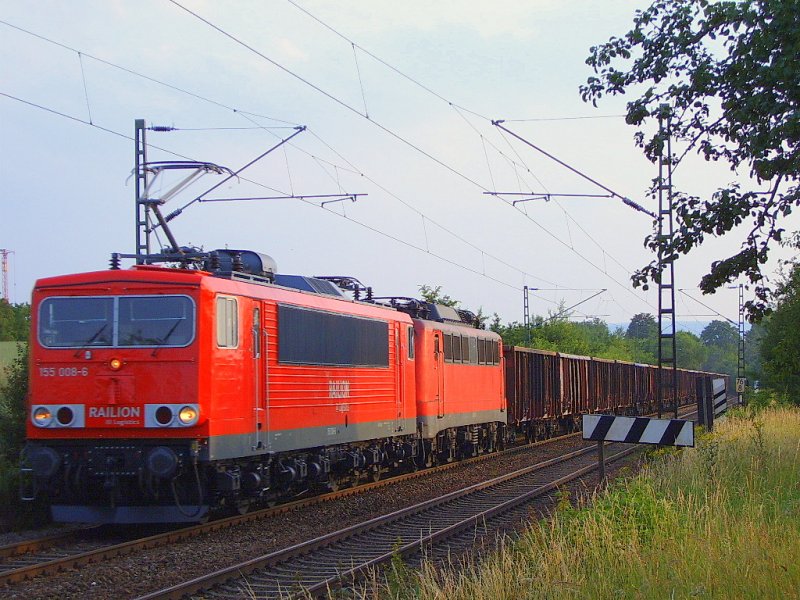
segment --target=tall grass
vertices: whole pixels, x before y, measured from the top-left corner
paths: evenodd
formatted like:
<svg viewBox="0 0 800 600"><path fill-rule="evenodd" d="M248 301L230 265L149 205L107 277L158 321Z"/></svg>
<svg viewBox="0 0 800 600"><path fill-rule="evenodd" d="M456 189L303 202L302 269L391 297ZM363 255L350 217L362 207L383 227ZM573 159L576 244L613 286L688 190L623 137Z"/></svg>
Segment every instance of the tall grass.
<svg viewBox="0 0 800 600"><path fill-rule="evenodd" d="M486 600L536 598L800 598L800 409L774 408L758 413L741 412L718 424L717 432L700 437L696 448L679 452L660 452L639 475L613 485L608 491L593 498L590 507L574 507L563 500L552 519L533 524L517 541L504 543L499 550L472 568L450 569L427 564L420 573L403 570L402 565L393 565L387 584L377 595L398 598Z"/></svg>

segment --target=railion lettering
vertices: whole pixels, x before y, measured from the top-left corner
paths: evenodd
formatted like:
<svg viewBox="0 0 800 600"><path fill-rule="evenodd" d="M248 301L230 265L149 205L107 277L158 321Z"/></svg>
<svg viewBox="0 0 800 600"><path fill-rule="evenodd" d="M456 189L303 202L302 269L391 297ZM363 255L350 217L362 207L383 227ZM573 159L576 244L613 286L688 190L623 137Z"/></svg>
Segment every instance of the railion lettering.
<svg viewBox="0 0 800 600"><path fill-rule="evenodd" d="M110 406L106 407L89 407L89 418L140 418L141 414L141 407L121 406Z"/></svg>

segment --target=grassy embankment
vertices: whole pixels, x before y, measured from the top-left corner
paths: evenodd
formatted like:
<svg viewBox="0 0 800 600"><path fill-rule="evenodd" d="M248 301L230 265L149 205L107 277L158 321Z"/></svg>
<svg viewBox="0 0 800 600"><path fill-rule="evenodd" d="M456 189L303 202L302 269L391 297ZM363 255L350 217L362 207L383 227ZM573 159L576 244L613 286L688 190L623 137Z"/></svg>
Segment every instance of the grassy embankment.
<svg viewBox="0 0 800 600"><path fill-rule="evenodd" d="M10 366L13 361L17 356L19 343L17 342L0 342L0 386L6 383L6 367Z"/></svg>
<svg viewBox="0 0 800 600"><path fill-rule="evenodd" d="M591 507L581 508L562 501L553 519L534 524L517 542L506 542L501 549L478 566L447 571L428 564L420 574L395 561L382 596L393 598L488 600L532 598L800 598L800 409L776 408L753 414L740 413L719 424L713 435L703 435L694 450L658 452L639 475L613 484L606 493L593 498Z"/></svg>

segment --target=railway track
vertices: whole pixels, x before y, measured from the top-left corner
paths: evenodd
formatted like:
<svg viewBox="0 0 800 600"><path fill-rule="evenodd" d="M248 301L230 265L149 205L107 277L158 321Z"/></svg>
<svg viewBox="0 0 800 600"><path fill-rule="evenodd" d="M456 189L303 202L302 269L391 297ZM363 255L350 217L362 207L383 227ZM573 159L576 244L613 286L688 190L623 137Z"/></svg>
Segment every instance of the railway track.
<svg viewBox="0 0 800 600"><path fill-rule="evenodd" d="M424 476L470 464L516 453L530 451L541 446L562 443L581 434L576 433L532 444L520 446L500 452L483 455L470 459L402 475L388 479L288 503L272 508L158 534L119 542L119 537L111 544L100 535L91 540L75 539L75 531L38 540L32 540L0 548L0 585L14 584L40 575L53 574L92 563L97 563L147 549L165 546L206 533L220 530L253 521L272 518L287 512L361 493L377 488ZM89 532L99 528L89 528L84 531ZM581 451L590 452L594 446Z"/></svg>
<svg viewBox="0 0 800 600"><path fill-rule="evenodd" d="M445 543L465 532L472 532L478 527L494 528L501 522L519 520L528 514L528 504L535 499L547 495L560 486L593 472L596 468L595 447L588 447L493 479L309 541L247 561L171 588L143 596L139 600L176 599L200 593L203 598L280 598L290 594L325 595L328 590L358 579L371 569L389 561L396 556L404 556ZM611 444L607 462L618 460L636 451L637 447L620 448L621 444Z"/></svg>
<svg viewBox="0 0 800 600"><path fill-rule="evenodd" d="M464 546L478 529L495 530L528 517L530 504L564 485L594 472L597 468L595 447L587 447L401 510L218 571L173 587L143 596L138 600L158 600L177 599L199 594L203 598L253 598L318 597L327 595L333 589L356 582L373 569L389 562L398 556L405 558L423 551L432 552L443 546ZM605 462L611 463L637 452L642 447L619 444L606 444L609 453ZM696 414L696 410L682 413L684 418Z"/></svg>
<svg viewBox="0 0 800 600"><path fill-rule="evenodd" d="M430 475L458 467L524 451L576 437L579 432L541 441L430 468L399 475L378 481L290 502L274 507L212 521L208 523L173 530L145 537L138 536L122 541L116 535L113 543L103 539L101 526L85 528L25 541L0 547L0 586L17 583L42 575L48 575L146 549L167 545L196 536L257 520L273 518L289 511L327 502L416 478Z"/></svg>

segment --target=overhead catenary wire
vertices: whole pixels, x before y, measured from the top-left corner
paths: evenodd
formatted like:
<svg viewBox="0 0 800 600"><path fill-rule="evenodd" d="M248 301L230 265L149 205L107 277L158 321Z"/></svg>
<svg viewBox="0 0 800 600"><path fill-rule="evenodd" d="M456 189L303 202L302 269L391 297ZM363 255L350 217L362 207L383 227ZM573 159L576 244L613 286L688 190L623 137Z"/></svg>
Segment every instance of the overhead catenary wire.
<svg viewBox="0 0 800 600"><path fill-rule="evenodd" d="M360 116L392 137L406 145L433 161L460 178L485 191L490 191L474 179L458 170L374 119L367 118L360 110L286 67L258 50L251 45L200 15L194 11L184 6L175 0L168 0L173 4L229 39L271 64L285 73L303 83L349 111ZM537 223L539 227L567 248L582 258L586 263L607 276L615 283L639 300L651 306L650 302L636 295L630 288L611 276L600 267L592 262L570 245L564 242L541 224ZM620 196L626 204L633 204L630 200L624 197ZM533 221L530 216L526 215L529 220ZM614 196L619 196L614 191ZM605 187L598 183L601 187Z"/></svg>
<svg viewBox="0 0 800 600"><path fill-rule="evenodd" d="M560 121L583 120L603 119L620 118L625 118L626 114L614 114L610 115L593 115L571 116L549 117L514 119L504 119L505 122L547 122Z"/></svg>
<svg viewBox="0 0 800 600"><path fill-rule="evenodd" d="M690 295L682 288L678 288L678 291L682 294L721 317L737 327L738 330L739 324L737 321L734 321L698 299Z"/></svg>
<svg viewBox="0 0 800 600"><path fill-rule="evenodd" d="M180 87L149 76L134 70L90 54L29 30L0 19L1 24L50 44L57 46L67 51L78 53L83 57L91 59L105 65L168 88L181 93L216 106L236 113L241 112L249 115L267 119L294 127L299 124L288 121L268 116L241 110Z"/></svg>
<svg viewBox="0 0 800 600"><path fill-rule="evenodd" d="M144 78L155 82L175 90L183 93L188 94L202 100L216 104L221 107L231 110L235 113L243 115L251 115L267 119L280 121L280 119L275 119L272 117L256 114L258 113L251 113L247 111L243 111L243 110L230 107L216 101L206 98L194 93L162 81L157 80L146 75L144 75L123 67L119 67L119 65L115 65L106 61L90 55L86 55L89 57L102 63L107 64L116 68L120 68L124 71ZM458 172L442 162L428 154L423 150L420 149L424 154L433 160L446 167L455 173L459 174ZM41 39L52 42L52 40L47 40L47 39L27 31L23 30L12 25L5 23L8 25L15 28L35 36ZM469 113L477 116L481 118L487 118L475 112L467 109L463 107L458 107L462 110ZM627 292L632 293L627 287L615 280L614 281L618 284L622 286ZM89 124L98 128L99 129L109 131L102 127L98 127L89 121L88 125ZM65 116L69 118L74 118L69 116L62 113L58 113L57 111L52 111L56 114L61 114L61 116ZM62 44L55 42L53 42L64 48L72 49ZM476 185L481 185L476 182L467 177L468 180ZM605 270L594 265L599 271L605 273ZM403 139L392 132L388 132L402 140ZM473 246L477 249L482 252L484 252L475 246ZM78 119L74 119L81 122L84 121ZM515 267L511 267L517 270L520 270ZM450 104L454 106L458 106L452 103ZM262 126L262 128L267 128L266 126ZM130 136L122 136L127 138ZM418 148L412 144L413 147ZM640 301L642 299L637 297ZM287 120L282 122L288 122ZM590 264L592 264L590 260Z"/></svg>
<svg viewBox="0 0 800 600"><path fill-rule="evenodd" d="M462 264L458 261L449 258L379 229L371 225L324 207L305 198L298 198L302 202L317 208L321 208L331 214L346 220L386 238L412 249L416 250L457 268L480 276L510 289L518 290L520 286L486 274ZM134 141L133 137L87 121L17 97L0 91L0 95L63 118L88 126L129 141ZM148 146L176 157L188 160L194 159L160 146L148 143ZM289 196L287 192L266 185L254 180L242 177L242 180L257 186ZM558 303L543 297L535 296L548 303L556 304Z"/></svg>
<svg viewBox="0 0 800 600"><path fill-rule="evenodd" d="M502 125L504 120L493 120L492 124L516 138L571 171L611 194L622 201L626 205L655 219L658 218L656 214L633 201L629 198L618 193L589 176L578 169L572 166L512 131Z"/></svg>
<svg viewBox="0 0 800 600"><path fill-rule="evenodd" d="M93 120L92 117L91 108L89 99L88 90L82 56L80 52L77 53L78 56L80 67L87 110L89 121L91 124Z"/></svg>
<svg viewBox="0 0 800 600"><path fill-rule="evenodd" d="M431 218L401 197L387 188L365 173L326 141L312 129L306 130L336 156L343 161L350 167L349 172L365 179L382 191L418 215L423 219L423 229L425 236L427 249L429 249L428 234L427 229L424 225L425 220L472 249L517 272L523 276L527 276L550 285L556 286L557 284L527 272L511 264L497 256L486 251L436 220ZM316 160L322 159L293 144L288 144ZM279 137L272 132L268 132L275 137ZM328 163L335 167L332 163Z"/></svg>
<svg viewBox="0 0 800 600"><path fill-rule="evenodd" d="M296 123L233 107L210 98L117 64L76 49L57 41L35 33L2 20L2 24L43 41L69 51L74 52L103 64L165 87L232 112L254 123L253 129L269 130L275 137L280 137L270 131L274 129L296 129ZM423 213L354 167L315 133L311 132L314 136L339 157L351 166L351 173L364 177L383 191L419 214ZM4 93L10 98L99 129L129 139L133 138L95 124ZM484 251L434 220L427 217L430 222L449 234L479 251ZM284 127L268 126L254 122L253 117L290 124ZM198 128L170 127L175 131L195 131L235 129L241 128ZM524 275L524 271L489 253L485 253L494 260ZM325 162L336 168L347 170L347 169L306 152L316 160ZM528 273L530 277L552 285L557 284ZM189 159L188 157L153 146L181 158ZM270 190L280 194L280 190L266 186Z"/></svg>
<svg viewBox="0 0 800 600"><path fill-rule="evenodd" d="M485 137L460 111L465 111L482 119L494 123L490 118L461 106L412 77L358 44L354 40L347 36L300 5L294 0L287 0L287 2L330 31L351 45L354 50L357 48L381 64L452 107L456 112L480 137L486 156ZM564 207L557 203L568 219L573 221L586 236L603 251L604 256L608 257L630 275L630 270L618 260L607 252L568 212ZM560 117L541 119L516 119L512 121L529 121L540 120L545 121L602 118L616 118L625 117L625 115L591 115L593 116ZM541 186L542 184L513 147L509 144L525 167L526 171L532 175ZM489 144L502 156L506 155L489 140ZM494 186L494 178L489 164L489 174ZM489 162L487 154L486 158L487 166ZM571 250L575 251L574 247L570 245ZM516 163L512 160L512 164L516 167ZM618 196L625 201L624 197Z"/></svg>
<svg viewBox="0 0 800 600"><path fill-rule="evenodd" d="M459 105L445 97L426 85L402 71L358 44L353 40L336 29L301 6L293 0L286 0L293 6L324 27L368 56L384 66L430 94L451 106L468 112L480 118L488 121L489 118L474 111Z"/></svg>
<svg viewBox="0 0 800 600"><path fill-rule="evenodd" d="M86 53L84 51L83 55L97 61L122 71L142 78L198 99L228 110L245 118L256 117L284 123L293 123L291 122L232 107L225 104L185 89L151 77L146 75ZM378 126L394 137L409 145L437 163L482 189L486 189L477 182L463 174L429 154L417 146L381 125L370 119L370 122ZM607 272L590 261L575 249L561 240L550 231L534 220L528 214L524 213L527 218L533 222L549 235L553 237L600 272L610 277ZM482 119L488 120L488 118L473 111L460 106L445 99L431 90L420 84L408 76L404 74L381 59L374 57L379 61L398 73L420 85L444 100L450 105L457 109L474 115ZM27 34L70 51L78 52L74 48L19 27L18 27L0 19L0 23L4 24L19 31ZM649 305L651 304L645 299L641 298L635 294L626 285L622 284L616 279L612 279L616 284L621 286L628 293ZM320 89L322 93L332 98L344 106L346 106L355 113L364 116L358 110L335 98ZM399 199L396 195L389 192L379 184L379 187L394 197ZM295 75L280 65L275 65L293 75ZM303 81L309 84L315 89L319 89L311 83L299 78ZM504 154L490 142L491 145L502 155ZM226 33L225 35L235 40L236 38ZM270 62L275 62L265 56L263 57ZM516 270L522 272L517 268L504 263ZM199 19L207 23L209 22L198 16ZM280 192L273 188L267 188L273 191ZM448 229L444 228L442 229L452 234ZM375 56L370 53L362 49L365 53ZM264 56L254 50L257 55ZM217 29L214 25L209 23L209 25ZM177 6L181 6L178 3L173 1ZM192 14L190 10L183 8ZM374 180L370 180L375 184L377 184ZM408 207L412 206L404 202ZM468 119L463 119L468 123ZM535 174L531 173L536 179ZM535 276L533 278L541 279ZM268 129L265 125L263 128ZM626 309L620 305L621 308Z"/></svg>

